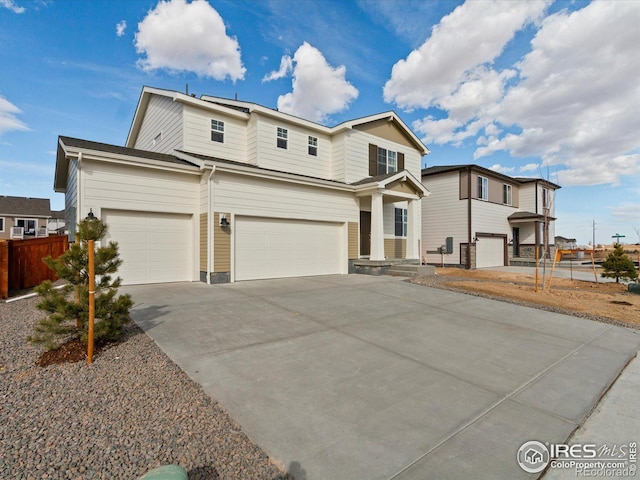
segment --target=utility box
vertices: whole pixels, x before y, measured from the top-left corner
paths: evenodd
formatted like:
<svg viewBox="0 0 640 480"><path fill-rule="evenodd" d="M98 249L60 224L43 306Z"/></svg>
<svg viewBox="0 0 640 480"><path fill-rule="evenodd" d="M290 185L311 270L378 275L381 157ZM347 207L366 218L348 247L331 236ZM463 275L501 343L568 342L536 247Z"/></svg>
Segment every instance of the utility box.
<svg viewBox="0 0 640 480"><path fill-rule="evenodd" d="M448 254L452 254L453 252L453 237L446 237L445 253Z"/></svg>

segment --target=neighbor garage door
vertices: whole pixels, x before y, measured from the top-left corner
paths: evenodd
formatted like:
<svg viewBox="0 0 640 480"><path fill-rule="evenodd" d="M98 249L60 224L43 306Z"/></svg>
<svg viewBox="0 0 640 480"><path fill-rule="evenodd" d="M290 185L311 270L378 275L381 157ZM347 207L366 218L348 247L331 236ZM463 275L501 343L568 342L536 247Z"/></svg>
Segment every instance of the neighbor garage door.
<svg viewBox="0 0 640 480"><path fill-rule="evenodd" d="M499 266L504 266L504 237L478 237L476 245L476 268Z"/></svg>
<svg viewBox="0 0 640 480"><path fill-rule="evenodd" d="M103 210L102 218L108 226L108 234L107 239L117 241L119 246L120 258L124 261L118 272L124 284L135 284L186 281L193 281L192 230L192 223L190 215L128 211L115 211Z"/></svg>
<svg viewBox="0 0 640 480"><path fill-rule="evenodd" d="M235 280L240 280L291 277L343 273L346 261L343 257L342 225L334 223L251 217L235 217Z"/></svg>

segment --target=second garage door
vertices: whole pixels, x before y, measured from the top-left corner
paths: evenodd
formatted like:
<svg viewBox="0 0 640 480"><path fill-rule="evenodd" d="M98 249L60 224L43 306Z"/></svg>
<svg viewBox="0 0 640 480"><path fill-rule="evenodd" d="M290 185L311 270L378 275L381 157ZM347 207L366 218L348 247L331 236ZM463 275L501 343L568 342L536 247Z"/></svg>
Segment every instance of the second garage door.
<svg viewBox="0 0 640 480"><path fill-rule="evenodd" d="M254 217L235 217L235 280L243 280L305 276L345 273L347 257L343 258L343 224L334 223Z"/></svg>
<svg viewBox="0 0 640 480"><path fill-rule="evenodd" d="M476 244L476 268L500 266L504 266L504 238L500 237L479 237Z"/></svg>
<svg viewBox="0 0 640 480"><path fill-rule="evenodd" d="M102 210L102 219L108 226L107 240L118 241L120 258L124 261L117 274L122 278L124 284L160 283L193 280L192 240L192 223L190 215L130 211Z"/></svg>

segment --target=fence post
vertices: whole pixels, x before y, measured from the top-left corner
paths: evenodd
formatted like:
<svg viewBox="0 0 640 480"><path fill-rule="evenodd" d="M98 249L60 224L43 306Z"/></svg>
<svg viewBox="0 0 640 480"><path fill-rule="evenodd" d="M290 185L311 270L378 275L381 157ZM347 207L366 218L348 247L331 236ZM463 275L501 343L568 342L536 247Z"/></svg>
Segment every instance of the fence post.
<svg viewBox="0 0 640 480"><path fill-rule="evenodd" d="M0 241L0 299L4 299L8 298L9 282L9 270L8 247L8 241Z"/></svg>

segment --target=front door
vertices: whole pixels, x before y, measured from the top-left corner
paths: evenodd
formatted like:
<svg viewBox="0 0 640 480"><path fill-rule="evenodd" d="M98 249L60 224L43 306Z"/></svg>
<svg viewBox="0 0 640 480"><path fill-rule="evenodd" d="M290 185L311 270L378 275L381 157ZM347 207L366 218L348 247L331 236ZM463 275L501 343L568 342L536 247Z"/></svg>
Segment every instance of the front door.
<svg viewBox="0 0 640 480"><path fill-rule="evenodd" d="M519 228L517 227L513 227L513 237L512 235L513 241L513 254L514 258L519 256Z"/></svg>
<svg viewBox="0 0 640 480"><path fill-rule="evenodd" d="M360 256L370 256L371 238L371 212L364 211L360 211Z"/></svg>

